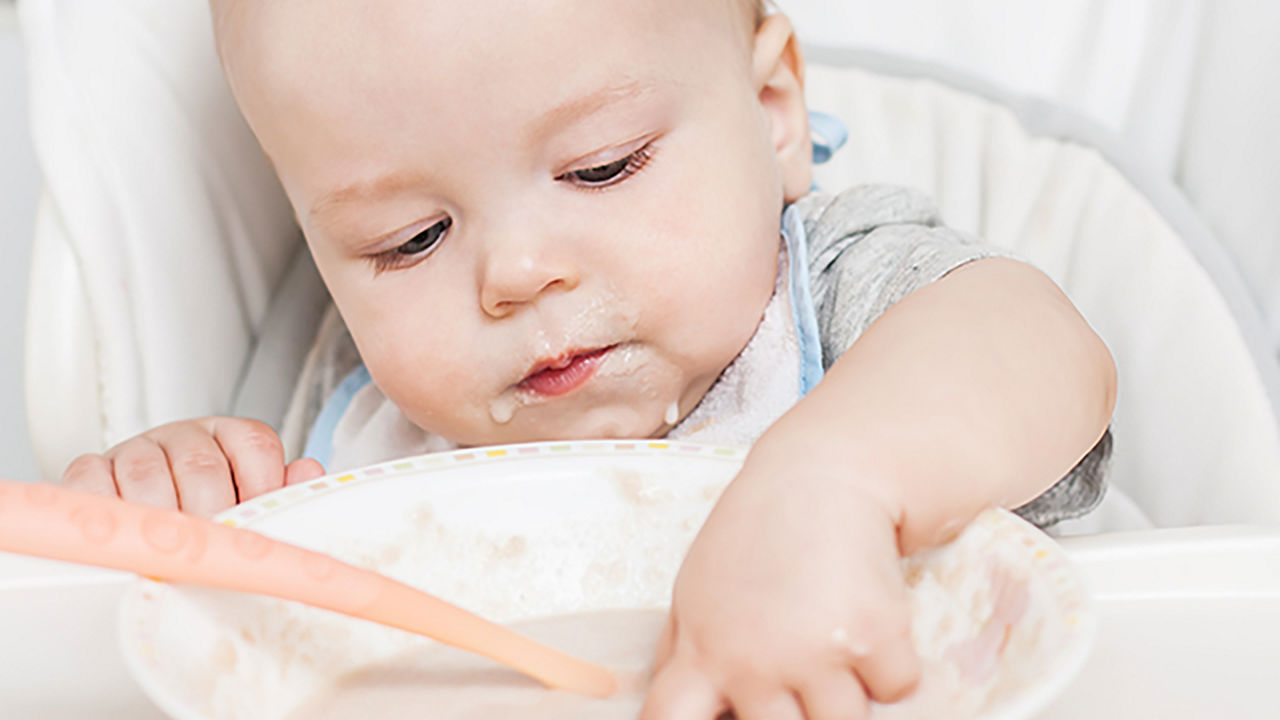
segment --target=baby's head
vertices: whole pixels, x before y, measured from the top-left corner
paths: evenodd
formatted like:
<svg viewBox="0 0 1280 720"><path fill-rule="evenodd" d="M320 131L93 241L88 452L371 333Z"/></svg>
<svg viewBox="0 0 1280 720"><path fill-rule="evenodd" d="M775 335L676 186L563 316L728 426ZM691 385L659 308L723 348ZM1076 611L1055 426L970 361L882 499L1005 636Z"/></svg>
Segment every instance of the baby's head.
<svg viewBox="0 0 1280 720"><path fill-rule="evenodd" d="M673 401L686 414L751 338L775 287L781 210L809 189L811 148L802 91L802 61L786 18L762 15L757 0L377 0L214 0L220 50L235 97L283 182L325 281L376 383L414 423L465 445L569 437L644 437L668 431Z"/></svg>

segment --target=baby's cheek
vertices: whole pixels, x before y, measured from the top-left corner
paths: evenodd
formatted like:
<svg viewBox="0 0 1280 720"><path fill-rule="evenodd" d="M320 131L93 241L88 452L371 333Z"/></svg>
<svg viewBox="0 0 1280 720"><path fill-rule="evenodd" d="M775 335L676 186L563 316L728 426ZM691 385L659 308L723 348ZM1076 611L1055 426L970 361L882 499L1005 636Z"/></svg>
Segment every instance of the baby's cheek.
<svg viewBox="0 0 1280 720"><path fill-rule="evenodd" d="M381 391L416 424L429 429L453 423L472 402L468 402L468 390L482 385L477 362L462 362L460 358L448 352L434 353L389 353L375 359L366 357L366 364Z"/></svg>
<svg viewBox="0 0 1280 720"><path fill-rule="evenodd" d="M477 438L485 438L489 432L490 422L480 403L455 391L463 386L457 383L437 385L423 383L403 386L400 392L386 392L387 396L401 411L410 422L427 432L459 442L473 445Z"/></svg>

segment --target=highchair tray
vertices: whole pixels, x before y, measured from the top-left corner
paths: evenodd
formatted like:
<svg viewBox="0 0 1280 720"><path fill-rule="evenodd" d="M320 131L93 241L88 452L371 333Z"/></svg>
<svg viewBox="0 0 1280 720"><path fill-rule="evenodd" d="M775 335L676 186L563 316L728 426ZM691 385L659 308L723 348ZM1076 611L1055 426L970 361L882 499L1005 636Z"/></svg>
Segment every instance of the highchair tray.
<svg viewBox="0 0 1280 720"><path fill-rule="evenodd" d="M1097 608L1099 626L1094 648L1082 672L1042 718L1056 720L1070 718L1275 718L1280 711L1275 694L1280 665L1280 528L1218 526L1158 530L1067 538L1060 542L1078 564Z"/></svg>
<svg viewBox="0 0 1280 720"><path fill-rule="evenodd" d="M1218 526L1157 530L1070 538L1060 541L1081 569L1097 609L1099 628L1093 651L1082 672L1042 718L1047 720L1151 717L1174 718L1271 718L1277 713L1275 686L1280 676L1280 528ZM0 553L0 637L7 639L0 653L0 716L146 720L164 717L142 694L126 672L116 646L116 601L133 576Z"/></svg>

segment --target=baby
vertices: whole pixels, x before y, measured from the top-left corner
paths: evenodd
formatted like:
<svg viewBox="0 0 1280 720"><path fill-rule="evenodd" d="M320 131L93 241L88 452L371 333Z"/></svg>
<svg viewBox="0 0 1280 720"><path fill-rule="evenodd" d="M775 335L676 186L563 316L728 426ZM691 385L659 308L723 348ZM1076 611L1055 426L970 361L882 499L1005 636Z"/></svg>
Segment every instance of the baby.
<svg viewBox="0 0 1280 720"><path fill-rule="evenodd" d="M643 717L710 720L729 708L741 718L864 718L870 700L890 702L909 694L918 679L898 560L903 554L946 541L987 505L1017 508L1042 525L1089 510L1101 494L1096 462L1105 455L1115 392L1114 366L1107 349L1056 286L1039 271L942 228L928 202L909 190L864 186L833 195L811 192L812 146L801 53L788 20L751 0L378 0L214 0L220 54L234 95L284 185L344 328L321 336L299 392L311 394L349 343L355 370L321 412L301 411L331 470L427 449L560 438L663 437L755 444L695 541L678 576ZM207 418L162 426L67 468L65 484L204 514L325 472L314 458L287 461L275 430L249 419Z"/></svg>

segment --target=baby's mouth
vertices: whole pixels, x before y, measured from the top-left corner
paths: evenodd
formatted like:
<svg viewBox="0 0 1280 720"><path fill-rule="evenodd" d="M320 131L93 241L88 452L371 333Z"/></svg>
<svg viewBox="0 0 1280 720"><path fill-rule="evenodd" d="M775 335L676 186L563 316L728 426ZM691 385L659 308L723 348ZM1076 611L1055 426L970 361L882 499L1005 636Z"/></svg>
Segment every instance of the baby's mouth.
<svg viewBox="0 0 1280 720"><path fill-rule="evenodd" d="M566 394L585 384L592 376L605 356L618 345L612 345L592 350L567 352L555 358L546 359L538 362L517 386L520 389L542 396L557 396Z"/></svg>

